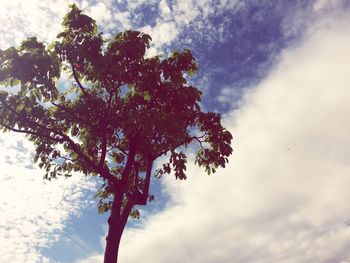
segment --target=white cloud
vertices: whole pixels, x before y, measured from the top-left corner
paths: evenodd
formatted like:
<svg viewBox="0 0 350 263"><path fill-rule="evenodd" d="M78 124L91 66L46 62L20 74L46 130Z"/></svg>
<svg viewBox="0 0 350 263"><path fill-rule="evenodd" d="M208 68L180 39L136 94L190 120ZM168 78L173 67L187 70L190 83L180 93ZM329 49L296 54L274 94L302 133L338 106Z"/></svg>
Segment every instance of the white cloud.
<svg viewBox="0 0 350 263"><path fill-rule="evenodd" d="M100 2L90 7L90 11L89 15L94 19L95 19L98 25L103 24L110 21L112 17L111 10L111 2L110 5L106 5L106 3Z"/></svg>
<svg viewBox="0 0 350 263"><path fill-rule="evenodd" d="M347 1L345 0L315 0L313 4L313 9L316 11L321 11L323 9L327 9L332 8L339 7Z"/></svg>
<svg viewBox="0 0 350 263"><path fill-rule="evenodd" d="M170 17L171 15L171 11L168 4L166 0L161 0L159 4L160 14L163 19L166 19Z"/></svg>
<svg viewBox="0 0 350 263"><path fill-rule="evenodd" d="M163 0L159 2L159 16L156 20L156 24L153 26L144 26L139 29L143 32L150 34L153 40L152 43L152 55L163 50L164 51L165 47L173 42L183 31L188 30L193 31L192 35L199 34L204 34L201 36L205 41L207 46L209 46L210 42L223 41L223 28L225 21L219 27L219 29L213 26L212 22L208 19L210 15L220 16L220 13L226 10L233 10L237 5L237 1L230 1L230 3L223 1L215 2L211 0L196 1L190 0L183 0L169 1ZM191 37L183 41L187 42L191 42ZM200 32L205 28L205 33Z"/></svg>
<svg viewBox="0 0 350 263"><path fill-rule="evenodd" d="M72 2L68 0L48 1L44 1L34 0L30 1L10 0L0 0L1 9L0 10L0 32L1 36L0 41L0 48L6 48L11 45L17 45L26 37L34 35L38 36L42 40L50 42L53 40L56 35L61 29L61 22L62 18L68 10L68 6Z"/></svg>
<svg viewBox="0 0 350 263"><path fill-rule="evenodd" d="M131 29L131 24L132 24L130 16L131 16L132 12L131 10L125 11L121 11L116 7L114 2L109 0L110 1L106 1L95 3L97 4L92 4L86 3L86 7L84 10L86 14L95 19L100 31L105 33L108 37L109 32L113 32L115 33L120 31L125 30Z"/></svg>
<svg viewBox="0 0 350 263"><path fill-rule="evenodd" d="M189 179L185 182L176 181L172 178L165 179L165 187L171 193L172 203L167 209L153 216L140 229L130 228L124 234L120 251L120 261L125 262L200 262L204 263L253 262L349 262L350 230L349 226L350 212L349 200L350 170L350 106L349 101L350 73L350 36L346 33L350 25L350 18L337 17L338 21L317 29L298 46L285 51L269 76L257 87L247 92L240 108L230 113L224 120L234 136L234 153L227 168L219 171L217 175L209 177L193 165L188 168ZM98 262L102 257L95 256L84 262Z"/></svg>
<svg viewBox="0 0 350 263"><path fill-rule="evenodd" d="M197 17L200 13L200 11L199 7L196 3L191 0L180 0L175 2L177 3L173 5L174 15L175 21L179 24L187 24Z"/></svg>
<svg viewBox="0 0 350 263"><path fill-rule="evenodd" d="M68 10L69 0L45 1L34 0L32 1L8 0L0 0L1 7L0 12L0 48L4 49L12 45L19 45L22 40L29 36L36 35L41 40L47 42L53 41L58 32L60 32L62 18ZM153 39L153 47L157 52L163 48L163 46L171 43L177 38L180 33L192 23L197 34L201 28L211 29L210 35L207 31L205 37L214 39L216 36L210 36L216 32L208 20L208 16L223 10L232 9L236 6L236 1L230 1L229 3L222 1L215 3L211 0L195 2L191 0L179 0L175 1L170 4L169 1L163 0L159 2L160 18L157 18L156 26L142 26L140 30L150 33ZM124 3L127 7L127 11L121 11L114 5L113 1L107 0L96 3L91 1L82 0L77 2L77 6L84 9L86 13L96 20L102 32L129 29L133 29L133 19L137 19L139 11L135 12L142 6L145 5L149 6L158 4L158 1L146 1L142 0L124 1L120 1L120 4ZM219 39L223 32L217 32Z"/></svg>
<svg viewBox="0 0 350 263"><path fill-rule="evenodd" d="M123 28L127 30L130 30L131 28L130 13L126 11L124 12L119 12L121 11L117 12L114 16L115 19L120 22Z"/></svg>
<svg viewBox="0 0 350 263"><path fill-rule="evenodd" d="M122 1L117 1L121 3L126 3L128 8L128 10L134 10L141 7L142 5L153 4L159 1L156 0L126 0Z"/></svg>
<svg viewBox="0 0 350 263"><path fill-rule="evenodd" d="M218 102L222 104L231 104L233 100L234 101L238 101L242 95L242 93L245 91L242 89L238 89L234 87L230 86L225 86L227 87L223 87L220 91L220 95L217 98Z"/></svg>
<svg viewBox="0 0 350 263"><path fill-rule="evenodd" d="M49 262L49 259L42 255L41 250L46 247L50 247L54 242L58 240L61 233L70 217L80 215L83 208L87 205L89 200L85 201L82 197L85 191L94 187L93 183L77 175L67 179L63 178L50 182L42 180L44 172L32 165L32 160L33 146L23 136L16 134L8 133L0 135L0 144L2 150L0 154L0 176L1 180L0 189L0 238L1 242L0 251L0 257L2 262Z"/></svg>
<svg viewBox="0 0 350 263"><path fill-rule="evenodd" d="M141 29L141 31L145 33L150 35L152 37L153 47L158 49L162 47L164 45L169 43L175 39L178 35L179 32L177 28L175 23L171 22L168 22L158 21L155 27L147 26Z"/></svg>
<svg viewBox="0 0 350 263"><path fill-rule="evenodd" d="M22 40L29 36L35 35L41 40L49 43L53 41L58 33L62 30L61 22L64 16L69 10L69 5L74 2L67 0L46 1L34 0L29 1L13 0L0 0L1 9L0 10L0 48L4 49L13 45L19 45ZM131 25L129 11L121 12L113 5L113 1L107 0L96 3L92 1L81 0L75 2L79 8L83 9L85 13L95 19L102 32L123 28L130 29Z"/></svg>

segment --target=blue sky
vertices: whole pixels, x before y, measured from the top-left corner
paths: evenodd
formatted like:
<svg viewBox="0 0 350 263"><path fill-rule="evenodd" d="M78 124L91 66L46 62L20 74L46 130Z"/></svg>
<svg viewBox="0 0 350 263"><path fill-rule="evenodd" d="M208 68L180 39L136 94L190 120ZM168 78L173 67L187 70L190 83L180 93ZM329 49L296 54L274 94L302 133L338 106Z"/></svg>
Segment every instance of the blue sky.
<svg viewBox="0 0 350 263"><path fill-rule="evenodd" d="M173 50L191 48L201 68L191 82L204 92L202 105L205 110L222 112L225 124L233 135L233 155L228 166L209 177L193 164L189 164L187 181L177 181L171 176L153 182L152 188L157 200L142 212L142 219L130 222L123 236L120 252L120 261L124 263L141 262L202 262L206 263L251 262L350 262L348 250L350 243L350 207L347 202L350 197L350 140L348 134L350 127L350 72L350 3L345 0L323 0L295 1L175 0L89 1L84 0L76 3L97 21L99 27L107 36L126 29L141 30L154 38L148 55L167 54ZM93 198L97 181L92 178L83 178L78 174L68 179L62 178L49 183L42 180L43 172L31 163L33 148L22 136L7 133L0 135L0 215L0 262L72 262L87 263L102 262L107 215L98 215ZM51 42L59 31L61 20L71 2L66 0L46 1L0 0L0 48L16 45L27 36L35 35L44 42Z"/></svg>

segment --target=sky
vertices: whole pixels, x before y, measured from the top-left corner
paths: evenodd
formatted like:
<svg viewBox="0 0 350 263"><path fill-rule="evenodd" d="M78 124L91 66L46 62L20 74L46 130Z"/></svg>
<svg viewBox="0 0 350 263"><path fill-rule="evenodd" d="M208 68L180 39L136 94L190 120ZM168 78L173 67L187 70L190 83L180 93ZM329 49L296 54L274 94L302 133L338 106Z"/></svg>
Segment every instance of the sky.
<svg viewBox="0 0 350 263"><path fill-rule="evenodd" d="M87 1L76 2L89 15L96 19L100 29L107 36L129 29L140 30L151 35L153 41L148 55L167 54L173 50L191 48L201 68L190 82L203 91L202 109L222 113L224 124L233 135L233 154L227 167L210 176L189 161L188 180L180 181L169 175L153 182L153 190L157 200L142 212L141 219L130 221L123 235L120 250L120 262L171 263L179 262L226 263L237 262L250 263L281 262L350 263L350 190L350 102L350 3L345 0L246 1L224 0L171 0ZM102 262L108 215L98 215L94 196L97 183L94 179L77 174L68 179L62 178L49 182L42 179L44 172L32 164L34 147L20 134L0 134L0 262L66 262L89 263ZM0 49L17 45L26 37L34 35L46 43L51 42L60 30L60 23L71 2L66 0L44 1L0 0Z"/></svg>

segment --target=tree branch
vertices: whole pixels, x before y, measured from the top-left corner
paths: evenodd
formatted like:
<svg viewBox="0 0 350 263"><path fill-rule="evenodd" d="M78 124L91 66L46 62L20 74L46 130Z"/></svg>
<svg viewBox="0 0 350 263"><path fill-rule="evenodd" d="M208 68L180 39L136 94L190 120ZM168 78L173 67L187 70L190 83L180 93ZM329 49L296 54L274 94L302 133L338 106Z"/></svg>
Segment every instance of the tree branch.
<svg viewBox="0 0 350 263"><path fill-rule="evenodd" d="M150 182L152 170L153 164L153 160L150 156L147 161L147 168L144 187L142 194L142 196L136 200L136 204L139 205L145 205L147 204L147 200L149 193Z"/></svg>
<svg viewBox="0 0 350 263"><path fill-rule="evenodd" d="M172 149L175 149L186 143L190 143L194 140L197 140L199 142L202 149L205 149L202 144L204 142L199 140L201 139L199 138L202 138L206 136L206 133L198 137L197 136L193 136L179 143L173 147L169 148L171 149L166 149L163 151L153 156L155 157L152 158L156 159L162 155L166 153Z"/></svg>
<svg viewBox="0 0 350 263"><path fill-rule="evenodd" d="M121 215L121 226L124 227L127 221L129 215L132 209L132 208L135 204L135 200L131 199L127 201L127 203L123 210L122 214Z"/></svg>
<svg viewBox="0 0 350 263"><path fill-rule="evenodd" d="M63 110L67 113L69 114L81 122L82 122L86 125L92 128L95 128L95 126L91 124L91 123L84 119L78 116L73 113L72 113L70 109L62 105L60 105L54 102L51 102L53 105Z"/></svg>
<svg viewBox="0 0 350 263"><path fill-rule="evenodd" d="M48 135L42 134L40 133L27 130L23 130L14 128L5 124L6 123L0 123L1 126L5 127L5 128L14 132L27 134L34 135L34 136L47 138L53 141L60 142L62 142L62 138L59 139L57 138L52 137Z"/></svg>
<svg viewBox="0 0 350 263"><path fill-rule="evenodd" d="M72 159L68 157L64 156L60 156L56 158L57 160L57 158L62 159L66 161L69 161L74 162L78 160L78 158Z"/></svg>
<svg viewBox="0 0 350 263"><path fill-rule="evenodd" d="M131 140L129 144L129 152L126 164L122 172L122 178L123 184L126 184L127 180L127 177L130 173L133 165L135 161L136 149L136 144L137 144L135 140Z"/></svg>
<svg viewBox="0 0 350 263"><path fill-rule="evenodd" d="M161 156L162 155L166 153L172 149L176 149L176 148L181 146L182 145L186 143L190 143L194 138L195 137L191 137L179 143L173 147L172 148L172 145L170 149L166 149L163 151L153 156L153 158L154 160Z"/></svg>
<svg viewBox="0 0 350 263"><path fill-rule="evenodd" d="M69 63L71 64L73 76L78 86L85 96L89 97L89 95L87 91L86 92L86 88L83 87L78 77L74 66L73 63Z"/></svg>
<svg viewBox="0 0 350 263"><path fill-rule="evenodd" d="M108 152L114 149L117 149L126 156L128 156L128 153L122 149L122 148L117 145L113 145L113 146L110 147L112 148L107 149Z"/></svg>
<svg viewBox="0 0 350 263"><path fill-rule="evenodd" d="M102 136L101 155L98 167L103 167L105 160L107 152L107 142L108 138L107 133L107 118L111 105L112 100L114 95L112 94L114 93L110 93L106 110L102 119L103 124L102 122L103 127Z"/></svg>
<svg viewBox="0 0 350 263"><path fill-rule="evenodd" d="M196 136L192 137L194 139L199 142L200 145L203 150L205 150L204 145L203 147L202 141L198 138L200 137L194 137Z"/></svg>
<svg viewBox="0 0 350 263"><path fill-rule="evenodd" d="M82 150L79 145L78 145L67 135L60 131L50 128L46 125L42 125L31 120L26 114L22 114L22 116L16 111L7 105L2 103L3 107L8 110L12 112L16 115L20 117L27 117L27 121L29 122L32 127L35 126L39 129L46 130L62 137L59 139L43 134L37 132L20 130L13 128L7 125L4 127L16 132L31 134L40 137L44 137L62 143L67 142L71 150L75 152L78 156L84 160L87 165L95 171L100 174L101 177L115 184L119 181L117 178L110 174L106 167L99 168ZM52 122L54 120L48 119Z"/></svg>

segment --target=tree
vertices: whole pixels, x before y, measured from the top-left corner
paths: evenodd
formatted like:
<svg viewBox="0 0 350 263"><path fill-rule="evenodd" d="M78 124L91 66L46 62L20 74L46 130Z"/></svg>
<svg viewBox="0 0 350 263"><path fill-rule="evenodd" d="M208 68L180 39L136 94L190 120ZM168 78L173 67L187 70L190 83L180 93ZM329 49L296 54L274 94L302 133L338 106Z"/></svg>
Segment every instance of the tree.
<svg viewBox="0 0 350 263"><path fill-rule="evenodd" d="M230 145L232 137L229 131L222 127L220 114L210 112L202 112L199 104L202 93L198 89L187 84L185 76L191 76L198 68L191 51L173 52L168 58L163 59L159 56L146 57L145 53L150 44L151 39L149 35L136 31L127 31L119 33L107 40L97 30L96 22L73 4L63 20L63 31L57 35L57 40L47 47L35 37L26 38L18 48L12 47L0 51L0 79L2 87L0 93L0 129L4 132L10 131L24 134L36 146L34 160L45 172L44 178L50 180L59 176L70 176L75 172L102 178L103 184L96 195L99 200L98 209L100 213L111 211L108 221L109 229L107 237L104 262L117 262L120 239L129 216L140 217L136 206L143 206L155 198L149 193L151 176L161 177L165 174L173 173L177 179L186 180L186 163L187 157L184 149L193 142L197 150L195 161L198 165L204 167L208 174L215 172L216 168L225 166L232 151ZM68 89L60 86L57 81L63 72L71 78L71 85ZM169 159L156 170L153 169L154 161L163 155Z"/></svg>

